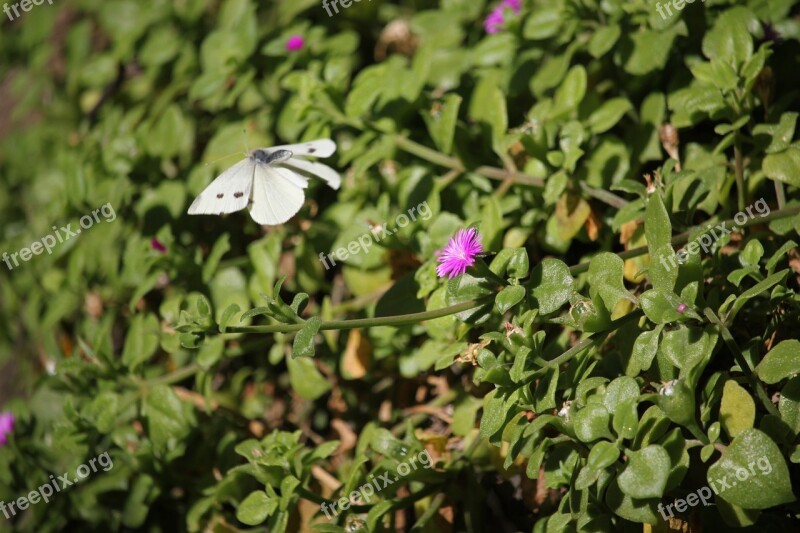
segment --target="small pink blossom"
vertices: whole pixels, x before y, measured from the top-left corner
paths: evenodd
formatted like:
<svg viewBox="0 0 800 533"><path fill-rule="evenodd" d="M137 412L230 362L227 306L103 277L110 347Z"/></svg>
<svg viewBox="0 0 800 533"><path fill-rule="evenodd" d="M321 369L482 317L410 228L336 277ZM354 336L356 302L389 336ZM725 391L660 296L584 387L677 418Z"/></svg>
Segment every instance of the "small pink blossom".
<svg viewBox="0 0 800 533"><path fill-rule="evenodd" d="M687 307L687 305L682 303L678 306L677 311L682 314L683 314Z"/></svg>
<svg viewBox="0 0 800 533"><path fill-rule="evenodd" d="M517 16L521 11L521 0L503 0L499 5L494 8L484 21L484 28L487 33L492 34L499 32L506 21L506 11L510 10Z"/></svg>
<svg viewBox="0 0 800 533"><path fill-rule="evenodd" d="M286 45L286 50L290 52L297 51L303 48L305 43L304 38L300 35L293 35L287 40Z"/></svg>
<svg viewBox="0 0 800 533"><path fill-rule="evenodd" d="M484 27L486 32L490 34L497 33L501 28L504 22L504 17L503 12L501 8L496 8L488 15L484 21Z"/></svg>
<svg viewBox="0 0 800 533"><path fill-rule="evenodd" d="M166 253L167 249L157 238L152 238L150 242L151 248L156 251L162 253Z"/></svg>
<svg viewBox="0 0 800 533"><path fill-rule="evenodd" d="M476 256L483 251L482 245L480 241L480 236L475 228L460 229L457 233L442 250L435 253L438 255L437 262L441 263L437 267L437 275L440 277L446 277L453 278L464 273L468 268L474 264Z"/></svg>
<svg viewBox="0 0 800 533"><path fill-rule="evenodd" d="M14 431L15 418L13 414L9 412L0 413L0 446L6 445L8 441L8 436Z"/></svg>

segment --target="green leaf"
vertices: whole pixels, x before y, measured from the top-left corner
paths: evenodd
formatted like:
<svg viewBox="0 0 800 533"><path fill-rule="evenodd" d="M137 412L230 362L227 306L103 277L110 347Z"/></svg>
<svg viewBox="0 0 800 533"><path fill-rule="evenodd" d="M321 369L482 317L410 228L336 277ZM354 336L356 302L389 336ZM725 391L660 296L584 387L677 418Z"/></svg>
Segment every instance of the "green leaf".
<svg viewBox="0 0 800 533"><path fill-rule="evenodd" d="M800 187L800 145L794 144L782 152L769 154L762 160L762 171L771 179L785 183L796 187Z"/></svg>
<svg viewBox="0 0 800 533"><path fill-rule="evenodd" d="M241 309L238 304L232 303L224 310L221 316L219 324L221 334L224 333L237 313L241 312Z"/></svg>
<svg viewBox="0 0 800 533"><path fill-rule="evenodd" d="M331 385L320 372L317 368L313 359L304 357L296 358L289 357L286 360L289 372L290 383L293 389L303 398L310 400L314 400L326 393L331 389Z"/></svg>
<svg viewBox="0 0 800 533"><path fill-rule="evenodd" d="M671 220L660 195L656 190L648 199L645 214L645 234L650 255L655 256L657 251L661 248L671 243L672 231Z"/></svg>
<svg viewBox="0 0 800 533"><path fill-rule="evenodd" d="M428 131L436 146L440 151L446 154L450 154L452 150L453 142L459 109L462 101L462 97L454 93L449 93L443 97L441 104L436 104L433 110L421 112L427 126Z"/></svg>
<svg viewBox="0 0 800 533"><path fill-rule="evenodd" d="M781 152L789 148L794 136L798 114L795 112L786 112L781 115L778 124L759 124L753 128L753 133L756 139L761 143L770 142L765 150L767 154L772 154Z"/></svg>
<svg viewBox="0 0 800 533"><path fill-rule="evenodd" d="M631 376L637 376L641 371L649 369L656 354L663 325L658 325L654 330L642 332L636 339L633 346L630 361L626 370L626 375Z"/></svg>
<svg viewBox="0 0 800 533"><path fill-rule="evenodd" d="M723 426L726 430L729 436L735 437L747 429L752 428L755 420L755 404L750 394L733 380L727 380L724 386L720 409L720 420Z"/></svg>
<svg viewBox="0 0 800 533"><path fill-rule="evenodd" d="M745 7L736 7L723 12L715 22L713 28L706 33L703 39L702 48L704 55L710 59L718 58L738 67L750 59L753 54L753 39L748 30L756 21L754 15Z"/></svg>
<svg viewBox="0 0 800 533"><path fill-rule="evenodd" d="M756 429L747 429L734 438L733 442L723 451L721 458L708 469L707 478L709 484L718 496L730 503L748 509L764 509L795 501L787 466L781 451L772 439L764 433Z"/></svg>
<svg viewBox="0 0 800 533"><path fill-rule="evenodd" d="M619 405L630 400L634 400L638 397L640 392L638 384L632 377L622 376L615 379L606 386L606 390L603 396L603 402L609 413L613 413L617 409Z"/></svg>
<svg viewBox="0 0 800 533"><path fill-rule="evenodd" d="M634 499L660 498L664 492L671 468L670 456L663 447L658 445L650 445L640 450L628 452L628 463L618 478L619 486L622 492Z"/></svg>
<svg viewBox="0 0 800 533"><path fill-rule="evenodd" d="M555 119L574 111L582 101L586 93L587 85L587 76L585 68L581 65L576 65L571 68L563 82L559 85L554 96L554 103L551 112L551 118Z"/></svg>
<svg viewBox="0 0 800 533"><path fill-rule="evenodd" d="M495 395L486 399L480 424L480 434L482 437L489 438L498 432L504 427L508 414L505 407L505 402L501 396Z"/></svg>
<svg viewBox="0 0 800 533"><path fill-rule="evenodd" d="M588 456L587 463L589 467L596 470L600 470L612 465L616 462L620 455L620 451L618 447L612 443L607 441L600 441L593 446Z"/></svg>
<svg viewBox="0 0 800 533"><path fill-rule="evenodd" d="M626 113L632 109L632 105L628 99L623 97L617 97L604 102L602 106L593 112L589 117L587 121L587 125L594 134L600 134L610 129L617 124Z"/></svg>
<svg viewBox="0 0 800 533"><path fill-rule="evenodd" d="M304 323L303 327L295 336L293 343L293 347L292 358L304 356L314 356L315 352L314 339L320 328L322 321L320 317L316 316L310 318Z"/></svg>
<svg viewBox="0 0 800 533"><path fill-rule="evenodd" d="M615 23L610 25L602 27L596 30L593 34L588 44L588 52L596 59L601 57L611 50L614 45L618 40L621 34L621 27Z"/></svg>
<svg viewBox="0 0 800 533"><path fill-rule="evenodd" d="M143 410L148 429L148 435L157 454L161 455L168 450L176 447L189 432L192 424L192 417L185 412L182 402L170 386L158 385L149 389L143 403Z"/></svg>
<svg viewBox="0 0 800 533"><path fill-rule="evenodd" d="M474 121L487 125L491 134L491 138L494 151L499 155L505 154L504 140L508 124L508 118L504 93L497 85L495 78L491 76L485 76L479 80L470 98L469 115Z"/></svg>
<svg viewBox="0 0 800 533"><path fill-rule="evenodd" d="M765 356L755 369L756 373L762 381L769 384L773 384L794 375L800 373L800 341L794 339L790 339L781 342L772 348Z"/></svg>
<svg viewBox="0 0 800 533"><path fill-rule="evenodd" d="M612 426L615 432L621 437L625 439L633 439L636 435L638 427L638 399L634 398L625 401L618 405L613 414Z"/></svg>
<svg viewBox="0 0 800 533"><path fill-rule="evenodd" d="M523 27L523 38L530 40L541 40L550 38L559 33L563 17L563 11L559 5L555 6L549 6L545 5L533 10L533 12L527 19Z"/></svg>
<svg viewBox="0 0 800 533"><path fill-rule="evenodd" d="M558 259L546 258L538 265L533 270L530 281L531 287L531 295L534 307L538 308L542 315L555 312L568 301L573 291L574 280L566 264Z"/></svg>
<svg viewBox="0 0 800 533"><path fill-rule="evenodd" d="M236 511L236 516L239 521L247 525L254 526L263 523L267 518L271 514L277 509L278 502L268 496L265 491L259 490L251 493L240 503Z"/></svg>
<svg viewBox="0 0 800 533"><path fill-rule="evenodd" d="M782 419L791 429L795 437L800 431L800 377L795 377L788 381L781 391L779 403L779 411Z"/></svg>
<svg viewBox="0 0 800 533"><path fill-rule="evenodd" d="M607 252L600 252L591 259L588 274L588 278L590 286L590 294L594 300L595 295L599 296L609 314L613 312L619 300L625 298L632 301L633 297L624 286L624 262L618 255Z"/></svg>
<svg viewBox="0 0 800 533"><path fill-rule="evenodd" d="M495 299L495 304L499 312L503 314L510 309L522 301L525 296L525 288L518 285L508 286L501 290Z"/></svg>
<svg viewBox="0 0 800 533"><path fill-rule="evenodd" d="M134 316L125 339L125 343L123 348L122 361L133 372L151 357L155 352L159 345L160 326L156 317L150 313Z"/></svg>
<svg viewBox="0 0 800 533"><path fill-rule="evenodd" d="M209 369L221 359L224 353L225 341L222 336L215 336L217 337L206 338L198 352L196 361L198 365L204 369Z"/></svg>
<svg viewBox="0 0 800 533"><path fill-rule="evenodd" d="M587 443L602 438L613 439L608 427L610 418L608 411L602 405L596 404L590 404L575 413L573 424L576 436L582 441Z"/></svg>
<svg viewBox="0 0 800 533"><path fill-rule="evenodd" d="M211 251L206 259L202 272L202 278L204 283L208 283L212 278L216 272L222 258L231 248L229 234L225 233L217 239Z"/></svg>
<svg viewBox="0 0 800 533"><path fill-rule="evenodd" d="M641 307L648 319L657 324L665 324L683 319L685 316L678 312L678 308L681 302L677 295L671 292L666 292L653 289L647 291L640 296Z"/></svg>

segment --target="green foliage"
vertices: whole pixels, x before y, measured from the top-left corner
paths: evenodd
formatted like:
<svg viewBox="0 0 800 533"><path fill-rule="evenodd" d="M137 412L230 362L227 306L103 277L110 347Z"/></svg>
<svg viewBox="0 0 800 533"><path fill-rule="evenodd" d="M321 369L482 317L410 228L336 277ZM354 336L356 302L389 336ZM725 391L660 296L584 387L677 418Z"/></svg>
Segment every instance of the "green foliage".
<svg viewBox="0 0 800 533"><path fill-rule="evenodd" d="M796 241L800 226L800 141L797 136L800 36L797 5L787 1L692 2L665 19L648 2L523 0L520 14L507 7L502 30L487 35L482 23L494 4L464 0L359 2L330 16L315 1L78 1L39 5L4 26L0 49L5 68L0 115L0 252L35 254L0 264L0 404L17 415L14 432L0 451L0 501L9 502L108 450L115 466L10 519L16 531L122 530L396 531L401 520L409 531L590 531L666 530L659 507L744 468L749 477L679 519L692 524L789 531L795 525L800 436L800 306ZM190 218L186 212L193 198L244 149L324 138L338 142L330 164L344 176L339 192L311 179L301 213L282 226L261 228L244 213ZM446 281L436 277L437 253L458 229L477 227L485 251L463 275ZM42 253L30 244L108 205L90 228ZM352 493L386 474L399 478L351 506ZM402 467L425 452L432 463L402 475ZM319 259L339 249L350 251L330 266ZM293 34L304 37L303 49L291 51L285 45ZM355 254L348 246L368 236L372 247ZM343 501L332 516L319 506Z"/></svg>

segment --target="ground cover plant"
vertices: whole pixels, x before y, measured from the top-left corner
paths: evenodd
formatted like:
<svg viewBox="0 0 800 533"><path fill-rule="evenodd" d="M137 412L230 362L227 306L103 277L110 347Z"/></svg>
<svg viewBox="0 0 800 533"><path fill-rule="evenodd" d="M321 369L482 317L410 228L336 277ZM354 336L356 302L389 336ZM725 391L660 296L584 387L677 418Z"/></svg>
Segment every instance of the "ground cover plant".
<svg viewBox="0 0 800 533"><path fill-rule="evenodd" d="M793 531L800 525L800 340L800 133L800 8L794 1L391 0L178 0L29 0L5 6L0 36L0 531L536 532ZM319 140L334 140L337 150L323 161L341 175L341 184L310 178L299 212L280 225L258 225L245 210L221 216L187 214L194 199L223 171L245 158L245 150Z"/></svg>

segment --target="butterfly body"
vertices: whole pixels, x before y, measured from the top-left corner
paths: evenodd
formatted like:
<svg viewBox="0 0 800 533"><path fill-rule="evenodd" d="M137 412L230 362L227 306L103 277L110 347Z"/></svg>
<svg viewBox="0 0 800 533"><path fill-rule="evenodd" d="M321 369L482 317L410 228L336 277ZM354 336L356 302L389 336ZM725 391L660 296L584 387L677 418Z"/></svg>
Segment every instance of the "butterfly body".
<svg viewBox="0 0 800 533"><path fill-rule="evenodd" d="M329 138L298 144L256 149L248 153L246 158L223 172L195 199L189 209L188 214L212 214L219 215L241 210L247 207L253 219L259 224L272 225L284 223L299 211L304 201L309 177L320 177L333 189L338 189L342 179L335 170L323 164L302 158L310 155L325 157L332 155L337 146Z"/></svg>

